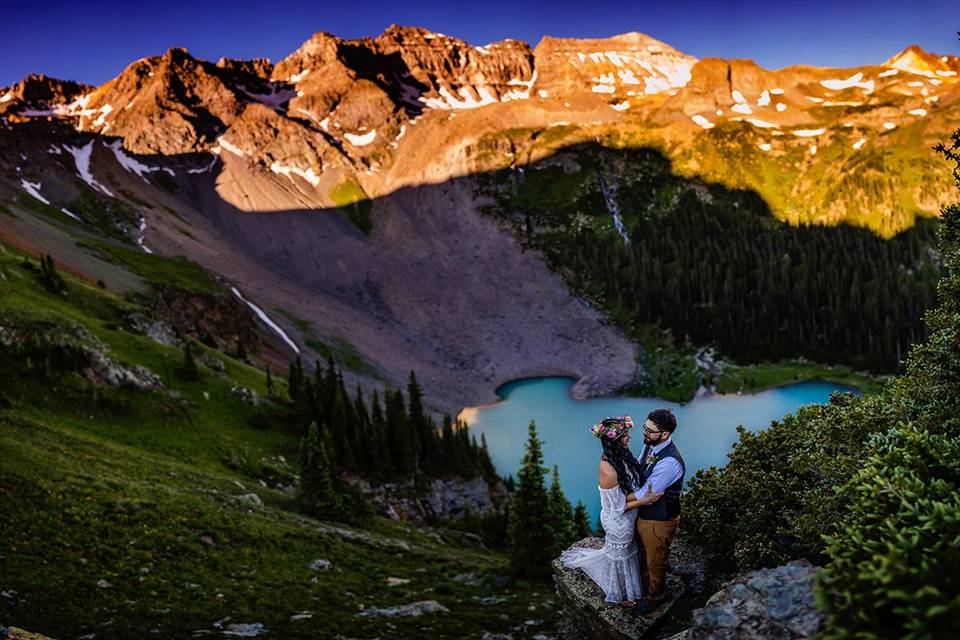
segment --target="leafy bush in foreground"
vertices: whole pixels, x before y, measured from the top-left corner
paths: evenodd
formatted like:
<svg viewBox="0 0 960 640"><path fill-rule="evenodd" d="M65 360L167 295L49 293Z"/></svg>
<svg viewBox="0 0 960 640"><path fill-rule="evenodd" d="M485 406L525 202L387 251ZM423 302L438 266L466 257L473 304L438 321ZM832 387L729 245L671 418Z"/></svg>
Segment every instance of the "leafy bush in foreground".
<svg viewBox="0 0 960 640"><path fill-rule="evenodd" d="M955 439L902 426L873 439L868 447L874 451L862 468L838 493L837 499L849 507L839 532L829 539L827 553L831 560L821 580L821 603L829 610L829 638L876 636L885 637L960 637L960 488L960 443Z"/></svg>
<svg viewBox="0 0 960 640"><path fill-rule="evenodd" d="M938 286L939 307L925 315L930 338L910 351L905 374L872 399L834 397L827 407L806 407L760 434L742 433L726 467L697 474L686 497L684 531L713 550L716 564L727 569L751 569L801 556L825 563L818 587L818 602L828 615L825 635L830 638L960 638L960 414L960 204L942 210L940 240L946 273ZM960 187L960 131L956 132L951 146L937 149L958 166L953 172Z"/></svg>

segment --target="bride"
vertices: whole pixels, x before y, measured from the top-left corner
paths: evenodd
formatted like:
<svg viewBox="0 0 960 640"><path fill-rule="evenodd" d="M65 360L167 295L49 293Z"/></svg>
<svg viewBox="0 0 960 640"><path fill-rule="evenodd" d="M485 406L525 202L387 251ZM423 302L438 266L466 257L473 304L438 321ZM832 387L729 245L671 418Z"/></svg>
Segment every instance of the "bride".
<svg viewBox="0 0 960 640"><path fill-rule="evenodd" d="M593 435L600 439L603 450L598 472L601 507L600 522L606 534L603 549L574 547L563 552L559 559L567 567L580 568L604 591L605 601L630 606L643 595L637 556L637 547L634 538L638 506L654 503L663 493L652 493L650 489L638 499L632 491L634 487L641 485L641 470L639 464L628 448L630 440L629 430L634 426L630 415L606 419L590 428Z"/></svg>

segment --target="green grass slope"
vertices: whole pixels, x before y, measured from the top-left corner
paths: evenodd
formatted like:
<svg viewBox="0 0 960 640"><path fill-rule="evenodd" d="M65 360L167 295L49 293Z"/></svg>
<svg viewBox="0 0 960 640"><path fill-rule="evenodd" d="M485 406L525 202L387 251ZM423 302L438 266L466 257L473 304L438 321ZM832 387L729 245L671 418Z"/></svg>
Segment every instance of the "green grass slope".
<svg viewBox="0 0 960 640"><path fill-rule="evenodd" d="M299 438L270 419L282 403L265 399L259 407L246 403L231 389L240 385L265 396L265 378L259 370L215 351L206 352L226 365L222 374L201 365L199 381L180 376L181 352L124 329L124 314L143 309L109 292L65 275L65 293L43 288L36 265L8 249L0 253L0 327L19 334L90 335L109 347L109 355L121 363L148 367L166 383L163 390L145 391L94 384L41 345L6 346L0 364L0 587L0 622L58 637L121 638L219 636L228 624L261 623L273 638L364 637L382 636L481 637L484 632L552 633L557 618L543 585L504 584L505 556L469 545L461 534L448 529L421 529L376 517L361 529L302 516L291 493L274 487L292 484ZM361 611L433 599L449 611L414 617L365 617ZM331 561L327 571L309 568L316 558ZM407 578L410 582L388 587L389 577ZM261 506L242 496L253 493L263 501Z"/></svg>

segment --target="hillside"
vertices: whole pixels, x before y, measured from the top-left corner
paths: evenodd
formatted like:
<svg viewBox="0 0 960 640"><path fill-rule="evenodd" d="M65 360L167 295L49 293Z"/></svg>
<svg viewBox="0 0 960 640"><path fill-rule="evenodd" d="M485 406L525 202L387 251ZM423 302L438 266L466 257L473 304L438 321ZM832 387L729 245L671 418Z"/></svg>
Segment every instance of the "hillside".
<svg viewBox="0 0 960 640"><path fill-rule="evenodd" d="M57 638L92 634L110 638L181 637L263 629L273 637L331 637L335 633L370 636L387 630L405 638L426 629L437 637L460 637L464 629L551 631L557 622L546 591L521 584L506 585L504 554L485 548L476 536L445 528L418 527L377 516L360 527L313 519L302 513L294 494L300 436L283 421L285 384L269 396L263 372L206 345L198 347L199 380L182 371L183 350L166 344L158 332L130 326L131 318L156 319L150 309L68 275L52 276L12 248L0 248L0 351L3 355L0 409L0 501L3 505L0 620ZM412 604L421 615L389 615L391 607ZM184 268L182 282L198 274Z"/></svg>

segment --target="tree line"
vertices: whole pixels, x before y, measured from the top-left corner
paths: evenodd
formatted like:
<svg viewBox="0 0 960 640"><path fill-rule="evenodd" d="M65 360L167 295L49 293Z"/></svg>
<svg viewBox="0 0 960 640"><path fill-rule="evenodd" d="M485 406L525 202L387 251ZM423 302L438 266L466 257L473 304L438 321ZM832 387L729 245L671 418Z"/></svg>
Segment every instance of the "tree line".
<svg viewBox="0 0 960 640"><path fill-rule="evenodd" d="M498 480L484 436L478 442L464 423L447 415L439 426L424 408L422 391L414 373L410 373L405 396L400 389L386 389L382 402L377 391L368 402L359 386L351 398L345 387L342 372L330 359L325 367L318 365L310 376L298 356L289 366L287 383L292 406L292 420L303 435L300 450L301 494L308 509L318 515L337 515L337 505L329 498L340 474L352 473L383 482L415 478L459 477L464 479L482 476L490 483Z"/></svg>
<svg viewBox="0 0 960 640"><path fill-rule="evenodd" d="M524 181L535 180L536 173L550 173L553 179L582 181L576 201L547 212L514 195L507 203L519 228L526 227L528 239L543 248L552 265L567 276L573 287L607 308L615 317L639 323L651 323L698 344L715 344L724 355L744 363L801 358L883 372L896 370L911 344L925 340L924 312L933 306L940 272L935 220L919 219L915 227L886 241L859 227L788 226L773 218L765 202L753 192L729 190L718 185L698 186L670 173L669 164L654 152L623 151L621 174L628 174L617 196L631 242L624 243L607 227L610 216L599 203L597 182L565 177L558 169L528 170Z"/></svg>

